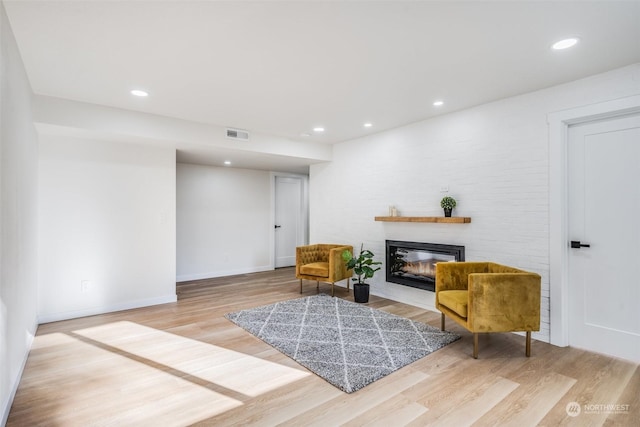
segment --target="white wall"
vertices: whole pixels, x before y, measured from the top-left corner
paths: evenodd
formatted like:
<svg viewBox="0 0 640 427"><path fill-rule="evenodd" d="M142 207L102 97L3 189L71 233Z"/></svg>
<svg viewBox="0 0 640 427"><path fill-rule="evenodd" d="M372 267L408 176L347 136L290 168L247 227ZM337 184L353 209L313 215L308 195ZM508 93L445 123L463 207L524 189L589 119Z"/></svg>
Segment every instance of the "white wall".
<svg viewBox="0 0 640 427"><path fill-rule="evenodd" d="M38 140L32 123L31 100L32 92L12 33L5 12L4 5L0 2L0 222L0 425L4 425L36 330L37 272L37 161Z"/></svg>
<svg viewBox="0 0 640 427"><path fill-rule="evenodd" d="M69 318L175 301L175 255L176 251L175 210L175 150L142 145L79 139L58 136L40 135L39 284L38 314L40 323ZM85 280L87 291L82 289Z"/></svg>
<svg viewBox="0 0 640 427"><path fill-rule="evenodd" d="M358 246L362 242L384 262L385 239L457 244L466 246L466 260L490 260L541 273L543 290L541 331L534 337L549 341L549 158L547 113L640 93L640 64L571 83L449 114L372 136L334 145L334 161L310 167L310 242L342 242ZM438 201L446 194L453 196L459 201L453 215L473 217L471 224L422 224L374 222L374 216L387 215L389 205L395 205L404 216L443 215ZM433 293L387 283L381 270L372 281L372 293L433 310ZM441 193L441 186L449 186L449 193Z"/></svg>
<svg viewBox="0 0 640 427"><path fill-rule="evenodd" d="M186 164L178 163L177 171L177 281L184 281L269 270L272 263L270 258L272 239L270 231L272 226L271 179L270 172Z"/></svg>

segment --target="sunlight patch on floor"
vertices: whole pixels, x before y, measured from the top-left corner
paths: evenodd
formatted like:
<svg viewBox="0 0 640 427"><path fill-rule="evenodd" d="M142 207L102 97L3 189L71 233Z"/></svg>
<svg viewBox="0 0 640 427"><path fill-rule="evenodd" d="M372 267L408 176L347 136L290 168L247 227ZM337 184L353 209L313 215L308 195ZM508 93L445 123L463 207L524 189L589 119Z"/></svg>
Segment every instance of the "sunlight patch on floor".
<svg viewBox="0 0 640 427"><path fill-rule="evenodd" d="M180 372L234 391L246 396L257 396L310 375L308 372L288 367L238 352L127 321L123 321L77 331L73 333L126 352Z"/></svg>
<svg viewBox="0 0 640 427"><path fill-rule="evenodd" d="M51 415L50 421L62 425L169 425L186 425L207 419L243 405L243 401L312 375L303 370L292 368L217 346L127 321L121 321L71 332L43 334L35 337L23 379L24 390L41 401ZM15 405L11 410L20 411L19 405Z"/></svg>
<svg viewBox="0 0 640 427"><path fill-rule="evenodd" d="M243 402L180 377L126 356L91 344L62 333L54 333L37 337L30 355L23 382L26 392L39 399L50 414L48 421L53 424L69 426L80 425L183 425L211 417L240 406ZM20 407L15 405L11 410L20 411Z"/></svg>

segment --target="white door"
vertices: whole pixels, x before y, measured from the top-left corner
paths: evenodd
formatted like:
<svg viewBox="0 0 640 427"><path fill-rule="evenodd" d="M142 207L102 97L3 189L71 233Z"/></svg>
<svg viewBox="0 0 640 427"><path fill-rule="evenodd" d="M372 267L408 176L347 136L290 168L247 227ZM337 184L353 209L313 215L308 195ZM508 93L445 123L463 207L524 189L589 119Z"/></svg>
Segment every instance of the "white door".
<svg viewBox="0 0 640 427"><path fill-rule="evenodd" d="M577 125L569 127L568 150L569 228L569 345L633 361L640 362L640 115L633 115Z"/></svg>
<svg viewBox="0 0 640 427"><path fill-rule="evenodd" d="M276 176L275 181L275 268L291 266L295 265L295 247L304 244L305 233L304 232L304 183L302 178L294 177L286 177Z"/></svg>

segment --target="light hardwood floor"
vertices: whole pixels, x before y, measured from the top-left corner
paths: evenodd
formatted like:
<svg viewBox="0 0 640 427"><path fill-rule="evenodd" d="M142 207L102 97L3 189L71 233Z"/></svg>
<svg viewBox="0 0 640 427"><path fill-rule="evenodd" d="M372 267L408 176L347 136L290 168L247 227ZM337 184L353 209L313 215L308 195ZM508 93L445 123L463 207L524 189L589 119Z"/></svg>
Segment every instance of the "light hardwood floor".
<svg viewBox="0 0 640 427"><path fill-rule="evenodd" d="M48 425L53 426L151 425L155 426L214 425L356 426L497 425L535 426L578 425L640 425L640 372L638 365L575 349L556 347L534 340L531 359L524 356L524 337L513 334L481 335L479 360L472 359L472 335L447 321L448 329L462 334L462 339L351 394L347 395L224 318L225 313L299 297L299 284L291 267L268 272L184 283L177 286L179 299L177 303L40 325L8 419L8 426ZM368 305L396 314L439 327L440 314L373 296ZM578 402L581 413L572 418L565 409L572 402ZM316 294L315 283L306 282L303 296ZM336 287L336 297L353 300L344 288ZM617 413L596 405L619 404ZM329 292L329 285L321 285L321 291Z"/></svg>

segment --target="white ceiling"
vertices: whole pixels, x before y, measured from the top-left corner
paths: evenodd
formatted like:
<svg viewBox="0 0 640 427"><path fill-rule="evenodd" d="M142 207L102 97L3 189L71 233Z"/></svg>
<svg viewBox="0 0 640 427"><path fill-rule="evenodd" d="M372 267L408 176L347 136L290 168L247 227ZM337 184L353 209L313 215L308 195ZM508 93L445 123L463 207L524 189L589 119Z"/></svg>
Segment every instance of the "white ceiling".
<svg viewBox="0 0 640 427"><path fill-rule="evenodd" d="M640 1L531 1L442 1L330 1L255 1L21 1L3 0L6 8L34 93L263 133L295 140L334 143L397 127L437 115L556 85L640 61ZM550 44L567 36L579 36L582 42L567 51L551 51ZM146 98L133 98L128 90L141 87L151 94ZM327 129L322 135L300 136L319 124ZM437 98L446 102L441 108L431 105ZM367 120L374 124L370 129L362 126Z"/></svg>

